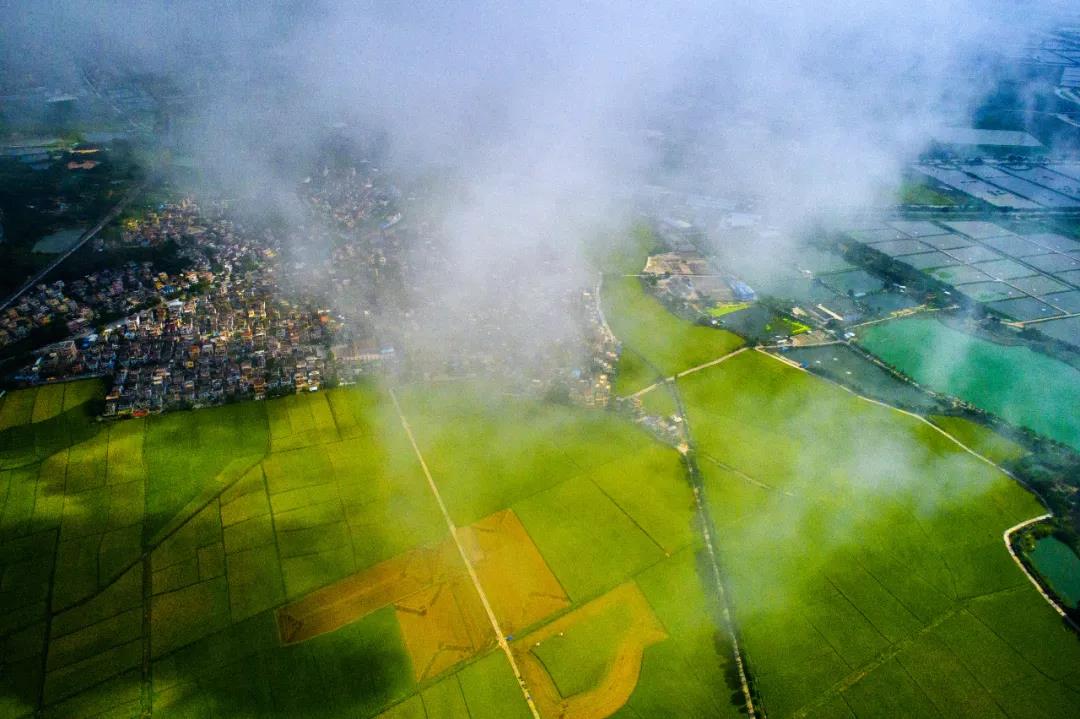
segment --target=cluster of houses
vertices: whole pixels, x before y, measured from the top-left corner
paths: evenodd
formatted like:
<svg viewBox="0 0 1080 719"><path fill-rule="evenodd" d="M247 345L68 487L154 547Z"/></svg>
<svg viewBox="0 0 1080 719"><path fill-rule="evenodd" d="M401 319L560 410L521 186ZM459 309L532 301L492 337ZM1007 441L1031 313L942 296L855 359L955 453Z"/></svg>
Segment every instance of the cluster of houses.
<svg viewBox="0 0 1080 719"><path fill-rule="evenodd" d="M16 303L6 308L0 315L0 347L4 346L28 337L34 330L45 328L57 322L84 322L93 317L93 311L66 294L63 281L58 281L50 284L40 284L23 294Z"/></svg>
<svg viewBox="0 0 1080 719"><path fill-rule="evenodd" d="M329 350L337 326L332 314L310 299L290 301L279 291L278 270L272 261L278 252L270 238L256 238L216 211L204 216L193 202L188 201L150 213L144 223L126 226L121 242L156 245L174 239L188 268L174 275L156 271L152 263L130 263L119 269L99 271L64 286L62 282L40 287L24 303L43 295L54 319L66 321L74 337L38 352L35 361L16 376L29 383L85 376L108 376L113 380L104 408L107 415L123 415L318 389L335 376Z"/></svg>
<svg viewBox="0 0 1080 719"><path fill-rule="evenodd" d="M668 294L673 301L691 304L705 304L755 301L757 295L752 288L738 278L714 268L709 261L694 250L676 250L649 257L642 274L654 277L654 285L659 295Z"/></svg>

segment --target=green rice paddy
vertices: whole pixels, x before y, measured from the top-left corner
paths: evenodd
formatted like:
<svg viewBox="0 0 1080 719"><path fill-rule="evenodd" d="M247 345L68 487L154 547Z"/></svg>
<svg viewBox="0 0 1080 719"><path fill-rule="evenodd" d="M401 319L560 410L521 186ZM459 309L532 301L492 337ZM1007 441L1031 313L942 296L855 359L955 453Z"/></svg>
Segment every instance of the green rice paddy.
<svg viewBox="0 0 1080 719"><path fill-rule="evenodd" d="M393 606L384 607L333 631L296 644L281 644L274 611L287 602L415 548L445 543L448 530L386 387L370 384L275 400L103 423L93 417L100 384L78 383L11 392L0 407L0 716L335 717L527 719L529 711L503 653L493 646L420 682ZM687 413L727 598L761 705L770 717L903 716L1013 717L1074 715L1080 703L1080 641L1068 632L1007 554L1001 531L1042 511L1032 495L926 423L868 401L759 352L748 351L676 380ZM626 583L636 583L667 638L646 647L636 685L617 718L742 716L731 650L682 457L619 414L543 402L487 383L400 385L394 392L455 526L462 526L512 508L575 610ZM629 278L605 283L605 307L617 334L666 376L717 359L741 345L738 337L675 319ZM624 621L615 611L538 650L557 684L569 692L594 686ZM995 461L1016 451L1000 438L941 416L934 419ZM667 412L675 397L650 401Z"/></svg>
<svg viewBox="0 0 1080 719"><path fill-rule="evenodd" d="M922 421L862 400L755 351L679 380L695 434L724 569L744 647L769 717L834 716L847 710L856 716L1069 716L1075 711L1080 670L1080 644L1031 586L1006 551L1001 535L1005 528L1042 512L1041 506L1012 480L970 455Z"/></svg>
<svg viewBox="0 0 1080 719"><path fill-rule="evenodd" d="M603 302L607 319L615 335L639 357L626 360L630 364L626 371L632 378L617 385L618 392L630 393L650 384L649 376L638 367L642 358L666 377L717 358L738 348L744 342L739 336L723 330L697 325L672 315L659 301L647 294L636 277L610 277L605 279L603 286ZM624 368L620 365L619 375L623 374Z"/></svg>
<svg viewBox="0 0 1080 719"><path fill-rule="evenodd" d="M331 633L294 645L281 645L273 612L280 605L412 548L445 542L445 525L385 389L364 386L275 400L107 423L97 423L82 405L102 389L91 383L12 392L0 407L3 504L0 508L0 609L0 712L5 716L138 716L150 705L155 716L366 717L528 717L527 708L502 652L490 650L418 685L393 609L384 608ZM692 499L678 456L618 416L526 399L467 384L400 387L398 396L456 524L467 524L501 509L513 508L576 607L630 580L637 580L672 637L649 648L630 705L688 716L738 716L723 684L728 659L715 649L717 633L708 596L692 565L699 546L692 528ZM684 601L668 604L674 586Z"/></svg>

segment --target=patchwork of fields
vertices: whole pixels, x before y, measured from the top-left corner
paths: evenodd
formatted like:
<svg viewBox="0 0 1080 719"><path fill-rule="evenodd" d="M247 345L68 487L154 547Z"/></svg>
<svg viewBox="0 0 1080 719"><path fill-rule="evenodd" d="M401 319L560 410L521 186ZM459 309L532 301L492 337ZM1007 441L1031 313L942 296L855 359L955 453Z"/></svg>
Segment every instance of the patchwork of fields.
<svg viewBox="0 0 1080 719"><path fill-rule="evenodd" d="M684 459L619 415L525 398L479 383L412 384L388 390L371 385L121 422L97 422L92 415L101 385L88 382L9 392L0 405L0 715L16 717L377 717L385 719L532 717L526 693L542 717L734 717L743 715L738 675ZM761 708L771 717L916 716L1023 717L1076 715L1080 700L1080 641L1067 631L1005 552L1002 530L1043 510L1019 485L927 423L858 397L752 349L654 390L657 413L686 412L727 599ZM616 282L605 288L606 310L642 368L672 375L729 354L741 341L725 332L684 324L636 288ZM997 461L1021 449L958 418L934 417L934 422Z"/></svg>
<svg viewBox="0 0 1080 719"><path fill-rule="evenodd" d="M121 422L97 423L85 410L100 386L75 384L10 393L0 407L3 476L2 545L0 715L54 717L137 716L147 709L163 717L259 716L528 717L530 712L494 634L394 409L382 389L363 387ZM677 455L615 416L504 396L488 398L480 386L399 388L399 398L483 589L545 717L572 707L572 715L598 718L619 710L633 715L737 716L724 675L729 659L698 571L690 492ZM626 596L634 599L634 612L614 618L594 607L624 608ZM576 675L588 641L588 674Z"/></svg>
<svg viewBox="0 0 1080 719"><path fill-rule="evenodd" d="M1001 531L1043 511L1034 499L1004 474L968 454L934 428L911 417L859 399L761 353L750 352L678 381L688 408L737 622L764 705L771 717L969 716L973 717L1074 716L1080 703L1080 641L1069 632L1008 557Z"/></svg>

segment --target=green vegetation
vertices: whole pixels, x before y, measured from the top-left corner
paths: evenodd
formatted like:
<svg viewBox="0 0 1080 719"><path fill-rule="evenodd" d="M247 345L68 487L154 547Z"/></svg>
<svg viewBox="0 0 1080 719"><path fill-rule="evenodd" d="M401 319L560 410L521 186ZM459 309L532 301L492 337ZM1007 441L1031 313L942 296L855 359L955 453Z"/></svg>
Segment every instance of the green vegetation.
<svg viewBox="0 0 1080 719"><path fill-rule="evenodd" d="M174 413L153 417L147 424L145 443L149 481L147 488L147 531L151 536L193 502L198 506L205 493L218 491L257 462L267 451L267 427L265 403L245 403L224 406L208 412Z"/></svg>
<svg viewBox="0 0 1080 719"><path fill-rule="evenodd" d="M1042 510L1018 485L925 423L863 399L752 350L676 381L693 430L693 450L686 459L619 415L537 400L485 383L414 384L394 392L454 524L463 527L509 507L568 597L570 613L618 588L637 585L655 618L633 691L616 717L739 717L741 696L683 459L699 467L725 587L755 686L770 717L878 715L1067 716L1080 702L1080 646L1013 563L1001 541L1002 530ZM100 384L78 383L9 393L0 406L0 714L13 717L139 715L150 699L157 717L353 717L498 719L530 715L503 653L491 646L437 674L424 675L397 609L389 603L329 633L284 646L275 610L284 604L412 549L446 546L448 530L387 389L372 385L119 422L97 422L92 415ZM637 278L607 278L604 302L624 343L643 353L640 382L653 364L670 375L728 354L741 343L736 336L679 320L643 292ZM615 607L534 648L563 692L587 691L605 675L629 620ZM940 415L934 421L990 457L1009 458L1017 449L979 425ZM676 399L667 383L642 396L650 412L672 414ZM548 617L515 633L524 638L555 619Z"/></svg>
<svg viewBox="0 0 1080 719"><path fill-rule="evenodd" d="M590 689L598 685L608 670L613 658L609 653L616 649L622 636L631 630L634 618L629 607L622 604L612 604L605 607L603 611L571 626L564 632L549 638L531 650L540 660L553 679L561 695L567 697Z"/></svg>
<svg viewBox="0 0 1080 719"><path fill-rule="evenodd" d="M736 717L739 708L729 700L732 689L725 684L731 661L722 649L727 643L709 603L694 559L700 548L693 531L693 497L677 452L650 441L640 430L617 417L518 399L484 387L463 385L413 386L398 393L426 460L457 524L483 516L500 501L514 510L575 606L595 598L631 578L635 578L670 638L647 648L638 684L625 709L641 716ZM461 686L473 717L477 716L467 675L478 663L460 671ZM475 438L486 438L481 447Z"/></svg>
<svg viewBox="0 0 1080 719"><path fill-rule="evenodd" d="M668 417L677 413L677 406L671 390L665 385L660 385L640 396L643 410L648 414L660 417Z"/></svg>
<svg viewBox="0 0 1080 719"><path fill-rule="evenodd" d="M1080 371L1025 347L999 345L961 332L932 319L910 318L871 325L860 334L859 341L868 350L925 386L961 398L1015 425L1025 427L1080 450L1080 415L1072 410L1080 404Z"/></svg>
<svg viewBox="0 0 1080 719"><path fill-rule="evenodd" d="M1004 465L1022 458L1028 452L1024 447L983 425L968 419L956 416L932 415L929 419L962 443L998 465Z"/></svg>
<svg viewBox="0 0 1080 719"><path fill-rule="evenodd" d="M617 367L613 390L617 396L626 396L632 394L662 379L658 373L646 363L644 359L637 352L627 347L623 347Z"/></svg>
<svg viewBox="0 0 1080 719"><path fill-rule="evenodd" d="M922 205L951 206L955 204L953 199L921 182L905 182L900 188L898 195L898 203L906 205Z"/></svg>
<svg viewBox="0 0 1080 719"><path fill-rule="evenodd" d="M671 315L658 300L646 294L637 277L610 277L605 279L603 286L605 313L613 331L626 347L638 353L666 377L717 358L738 348L743 342L741 338L727 331L698 325ZM638 382L628 382L621 390L629 392L647 385L639 372L631 372Z"/></svg>
<svg viewBox="0 0 1080 719"><path fill-rule="evenodd" d="M718 536L721 561L752 672L770 717L833 716L841 700L857 716L879 716L904 707L915 715L991 716L1002 706L1007 716L1023 716L1026 702L1048 715L1063 716L1075 711L1080 646L1010 559L1000 537L1004 529L1041 511L1037 502L1013 481L974 458L925 423L860 399L758 353L747 353L679 381L691 420Z"/></svg>
<svg viewBox="0 0 1080 719"><path fill-rule="evenodd" d="M794 336L805 333L810 331L810 326L786 317L779 317L778 320L781 325L786 329L787 334ZM766 327L767 330L771 330L771 327Z"/></svg>
<svg viewBox="0 0 1080 719"><path fill-rule="evenodd" d="M717 318L752 307L753 303L748 302L734 303L728 303L715 305L707 310L707 314L713 317Z"/></svg>
<svg viewBox="0 0 1080 719"><path fill-rule="evenodd" d="M527 717L528 711L501 652L491 652L419 684L393 608L388 606L331 633L295 645L281 646L274 611L284 603L414 548L446 542L446 527L386 391L370 386L116 422L97 422L89 411L102 387L90 383L11 392L0 406L0 530L0 610L0 706L5 716L29 716L41 705L47 713L89 717L103 711L137 715L150 693L157 716L395 716ZM632 704L654 714L670 707L685 716L736 715L736 707L714 689L723 682L728 659L717 651L717 626L709 616L693 615L706 600L693 563L692 497L679 456L619 416L508 395L478 384L401 387L398 396L456 524L465 525L498 510L514 508L576 607L636 577L672 638L648 648ZM673 586L684 599L672 605Z"/></svg>
<svg viewBox="0 0 1080 719"><path fill-rule="evenodd" d="M579 478L566 482L514 506L515 511L529 532L540 551L572 600L579 601L595 596L662 558L664 552L620 507L589 479Z"/></svg>

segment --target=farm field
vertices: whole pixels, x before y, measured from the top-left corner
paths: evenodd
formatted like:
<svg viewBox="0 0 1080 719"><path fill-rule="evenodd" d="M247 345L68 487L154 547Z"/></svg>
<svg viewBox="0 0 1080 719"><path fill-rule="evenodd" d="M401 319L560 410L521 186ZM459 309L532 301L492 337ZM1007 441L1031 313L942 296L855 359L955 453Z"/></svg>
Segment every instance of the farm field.
<svg viewBox="0 0 1080 719"><path fill-rule="evenodd" d="M928 388L961 398L1015 425L1025 427L1080 450L1080 415L1072 409L1080 405L1080 370L1021 346L1003 346L969 335L929 318L909 318L877 324L866 328L859 334L860 345Z"/></svg>
<svg viewBox="0 0 1080 719"><path fill-rule="evenodd" d="M744 342L739 336L724 330L696 325L674 316L657 300L645 293L637 277L607 277L603 285L603 306L611 329L624 345L638 355L626 371L633 379L617 383L619 393L631 393L655 381L639 368L640 359L656 368L666 377L714 359L737 349ZM621 361L619 375L624 372Z"/></svg>
<svg viewBox="0 0 1080 719"><path fill-rule="evenodd" d="M770 717L895 716L1072 716L1080 698L1080 645L1009 558L1001 536L1004 529L1044 511L1035 500L1006 476L968 454L935 429L914 418L865 401L757 352L750 352L679 380L695 439L735 617L762 702Z"/></svg>
<svg viewBox="0 0 1080 719"><path fill-rule="evenodd" d="M87 410L102 388L92 383L13 392L0 404L0 460L5 489L0 510L0 608L0 715L53 717L138 716L150 706L154 716L385 717L529 717L526 704L387 393L374 385L120 422L98 423ZM692 497L678 455L617 416L505 395L476 384L399 387L398 398L455 524L464 551L504 632L516 637L512 652L528 654L531 639L557 625L568 636L587 637L599 652L569 686L579 650L559 653L550 670L532 665L530 676L549 709L574 705L577 716L602 718L617 710L647 715L738 716L725 675L729 666L713 603L698 573ZM634 612L613 618L594 609L628 597Z"/></svg>
<svg viewBox="0 0 1080 719"><path fill-rule="evenodd" d="M996 464L1001 465L1018 460L1027 454L1027 450L1022 446L986 426L961 417L941 415L932 415L927 418L946 431L962 443L971 448Z"/></svg>

